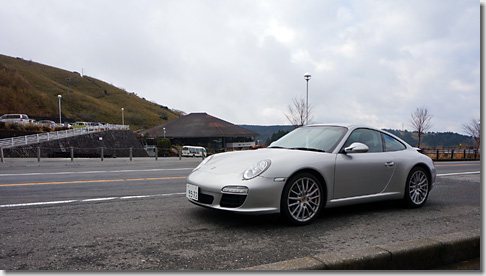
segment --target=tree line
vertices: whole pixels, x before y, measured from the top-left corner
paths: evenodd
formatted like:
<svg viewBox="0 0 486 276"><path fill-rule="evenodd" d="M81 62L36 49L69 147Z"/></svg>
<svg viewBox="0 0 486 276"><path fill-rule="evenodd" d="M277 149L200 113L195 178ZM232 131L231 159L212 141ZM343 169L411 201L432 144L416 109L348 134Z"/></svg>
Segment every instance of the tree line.
<svg viewBox="0 0 486 276"><path fill-rule="evenodd" d="M463 129L470 137L450 132L440 133L426 133L431 129L433 116L426 106L421 106L411 113L410 124L412 128L412 132L405 131L387 130L401 138L411 145L419 148L423 146L432 147L455 147L459 146L466 147L466 146L480 148L480 120L472 118L469 122L462 125ZM293 98L293 104L288 106L288 110L285 115L290 123L296 128L309 124L313 115L311 113L312 108L306 104L304 98ZM265 141L267 145L274 141L273 138L279 138L283 136L280 131Z"/></svg>

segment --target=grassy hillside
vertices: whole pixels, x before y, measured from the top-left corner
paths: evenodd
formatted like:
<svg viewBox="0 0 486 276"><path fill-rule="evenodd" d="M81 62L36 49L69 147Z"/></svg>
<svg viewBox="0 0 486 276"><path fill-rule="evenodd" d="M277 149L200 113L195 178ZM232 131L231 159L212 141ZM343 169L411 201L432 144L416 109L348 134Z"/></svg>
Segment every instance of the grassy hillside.
<svg viewBox="0 0 486 276"><path fill-rule="evenodd" d="M143 128L149 128L179 117L178 112L171 110L167 107L140 98L135 93L131 93L104 82L88 76L82 76L77 72L71 72L26 60L0 55L0 114L11 113L21 113L31 116L59 118L58 95L62 95L62 117L72 119L76 121L90 121L122 124L121 108L124 108L125 124L129 124L132 130Z"/></svg>

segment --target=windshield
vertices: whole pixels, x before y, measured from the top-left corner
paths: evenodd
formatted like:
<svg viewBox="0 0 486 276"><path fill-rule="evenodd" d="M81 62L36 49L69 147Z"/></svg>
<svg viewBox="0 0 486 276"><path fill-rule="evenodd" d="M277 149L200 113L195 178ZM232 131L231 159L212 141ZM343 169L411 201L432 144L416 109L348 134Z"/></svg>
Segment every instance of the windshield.
<svg viewBox="0 0 486 276"><path fill-rule="evenodd" d="M268 147L273 148L282 148L302 150L322 151L327 152L332 152L337 145L341 140L347 131L347 128L334 126L312 126L308 127L302 127L293 131L274 142Z"/></svg>

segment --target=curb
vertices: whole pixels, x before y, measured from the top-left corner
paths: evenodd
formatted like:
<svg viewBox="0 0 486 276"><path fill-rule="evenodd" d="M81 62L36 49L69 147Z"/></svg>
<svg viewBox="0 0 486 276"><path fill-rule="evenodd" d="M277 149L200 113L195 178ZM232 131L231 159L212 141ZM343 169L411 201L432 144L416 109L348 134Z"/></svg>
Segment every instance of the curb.
<svg viewBox="0 0 486 276"><path fill-rule="evenodd" d="M244 270L273 271L278 270L388 270L421 270L432 269L443 266L480 257L480 231L468 231L448 234L427 238L376 246L363 249L353 250L334 253L323 254L252 267L241 269Z"/></svg>

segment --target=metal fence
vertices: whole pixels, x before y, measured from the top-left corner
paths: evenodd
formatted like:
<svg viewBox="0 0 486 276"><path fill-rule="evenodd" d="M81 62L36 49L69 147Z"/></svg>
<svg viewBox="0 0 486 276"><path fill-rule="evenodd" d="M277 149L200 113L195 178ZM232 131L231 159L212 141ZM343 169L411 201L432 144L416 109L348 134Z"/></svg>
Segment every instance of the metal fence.
<svg viewBox="0 0 486 276"><path fill-rule="evenodd" d="M481 153L480 149L462 148L422 148L422 153L426 155L435 160L480 160Z"/></svg>
<svg viewBox="0 0 486 276"><path fill-rule="evenodd" d="M22 158L37 158L38 163L45 158L51 158L55 157L62 158L70 158L72 163L76 158L100 158L102 162L106 158L128 158L131 162L134 157L144 157L148 156L155 159L157 161L159 157L178 157L180 161L182 158L182 150L168 149L162 148L160 153L158 148L135 148L131 147L127 148L97 147L90 148L66 147L61 150L48 153L50 148L44 148L37 145L30 145L22 154ZM4 148L6 149L0 147L0 163L4 163L6 158L20 158L17 156L9 156L8 151L13 149ZM173 154L166 154L163 152L167 152L171 150ZM200 158L204 160L206 156L202 155ZM148 153L153 151L153 155ZM5 150L7 153L5 156L4 152Z"/></svg>
<svg viewBox="0 0 486 276"><path fill-rule="evenodd" d="M9 148L17 146L28 145L47 141L51 141L64 138L87 134L97 132L108 130L129 130L129 125L105 125L101 126L92 126L80 128L50 132L23 136L0 139L0 148Z"/></svg>

